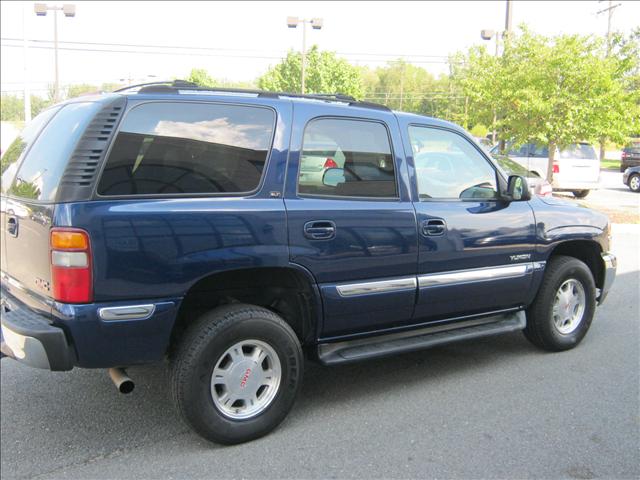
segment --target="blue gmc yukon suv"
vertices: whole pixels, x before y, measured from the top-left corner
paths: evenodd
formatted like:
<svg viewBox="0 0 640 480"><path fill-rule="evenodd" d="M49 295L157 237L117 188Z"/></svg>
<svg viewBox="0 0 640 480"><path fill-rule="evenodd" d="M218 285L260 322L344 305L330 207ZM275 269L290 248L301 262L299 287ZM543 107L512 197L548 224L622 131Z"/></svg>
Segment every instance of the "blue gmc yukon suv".
<svg viewBox="0 0 640 480"><path fill-rule="evenodd" d="M274 429L290 411L301 385L305 357L331 366L518 330L539 347L553 352L573 348L582 340L615 278L616 259L609 251L609 220L599 213L553 199L530 196L525 178L506 175L463 129L446 121L398 112L340 95L301 95L254 91L209 90L181 81L138 86L109 94L73 99L40 113L2 157L1 227L2 231L2 354L31 366L58 371L80 368L105 368L123 393L134 388L125 367L167 360L177 410L188 425L208 440L229 444L255 439Z"/></svg>

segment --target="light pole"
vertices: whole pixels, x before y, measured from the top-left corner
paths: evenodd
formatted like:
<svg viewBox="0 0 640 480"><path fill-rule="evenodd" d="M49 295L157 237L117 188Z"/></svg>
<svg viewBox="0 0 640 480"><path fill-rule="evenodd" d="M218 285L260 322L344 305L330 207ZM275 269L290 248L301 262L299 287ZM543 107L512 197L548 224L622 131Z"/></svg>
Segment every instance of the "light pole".
<svg viewBox="0 0 640 480"><path fill-rule="evenodd" d="M302 19L295 17L287 17L287 26L290 28L295 28L301 23L303 27L302 59L301 64L301 93L304 94L305 92L305 81L306 47L306 24L310 24L314 30L319 30L323 27L323 18Z"/></svg>
<svg viewBox="0 0 640 480"><path fill-rule="evenodd" d="M54 11L54 45L55 67L54 101L56 104L60 99L59 77L58 58L58 42L57 19L57 15L58 11L63 11L65 17L75 17L75 4L65 4L61 6L58 5L52 6L42 3L34 3L34 11L37 16L46 16L48 11Z"/></svg>
<svg viewBox="0 0 640 480"><path fill-rule="evenodd" d="M483 29L481 32L481 38L484 40L490 40L495 37L495 57L497 58L499 55L499 43L500 33L493 30ZM493 112L492 137L492 143L495 144L496 140L496 134L497 112L494 105Z"/></svg>

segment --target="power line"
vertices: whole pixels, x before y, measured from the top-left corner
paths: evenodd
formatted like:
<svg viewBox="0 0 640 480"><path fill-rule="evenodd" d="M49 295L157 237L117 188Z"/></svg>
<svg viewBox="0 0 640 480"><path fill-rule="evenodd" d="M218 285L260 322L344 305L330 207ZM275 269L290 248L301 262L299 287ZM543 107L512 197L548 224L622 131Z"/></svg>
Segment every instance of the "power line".
<svg viewBox="0 0 640 480"><path fill-rule="evenodd" d="M251 50L213 49L215 48L159 46L127 44L113 44L93 42L58 42L69 45L85 45L126 47L117 49L109 48L98 48L65 46L57 48L60 50L84 52L141 54L174 56L214 57L221 58L239 58L273 60L282 60L287 54L277 56L269 55L243 55L236 53L221 53L226 52L250 52ZM336 52L336 55L346 57L353 62L385 63L401 58L410 63L419 64L447 64L452 63L446 56L426 55L405 55L377 54L369 53L351 54ZM46 50L55 49L47 44L52 42L37 40L44 45L32 45L28 48ZM158 50L167 49L197 50L203 53L186 52L160 51ZM22 45L14 45L6 43L0 45L9 48L23 48ZM2 38L2 42L14 42L19 40L12 38ZM350 55L360 55L381 58L355 58ZM156 50L137 50L131 48L155 48ZM207 53L215 50L216 53ZM423 60L416 58L425 58Z"/></svg>
<svg viewBox="0 0 640 480"><path fill-rule="evenodd" d="M140 44L118 43L95 42L83 41L59 41L60 44L81 45L107 46L118 47L153 48L196 50L211 51L232 51L243 52L258 51L251 49L236 49L230 48L208 47L185 46L177 45L162 45ZM443 58L448 59L450 55L405 54L387 53L387 54L356 52L338 52L337 50L336 54L341 55L364 56L381 56L398 58L411 57L438 58ZM28 42L52 44L52 40L40 39L27 39ZM21 42L24 40L20 38L1 37L0 40L7 41L16 41Z"/></svg>

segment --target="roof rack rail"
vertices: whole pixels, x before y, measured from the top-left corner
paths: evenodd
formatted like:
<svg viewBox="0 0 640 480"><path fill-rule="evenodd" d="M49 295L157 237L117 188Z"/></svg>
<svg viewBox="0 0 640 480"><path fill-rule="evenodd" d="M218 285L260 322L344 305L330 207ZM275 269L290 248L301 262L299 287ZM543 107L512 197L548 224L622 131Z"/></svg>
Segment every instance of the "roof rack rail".
<svg viewBox="0 0 640 480"><path fill-rule="evenodd" d="M178 93L182 90L209 92L236 93L253 94L263 98L299 98L321 100L329 102L337 102L346 103L351 106L390 111L385 105L357 100L352 96L337 93L333 94L307 94L280 92L276 92L254 89L248 89L221 87L208 87L200 86L192 82L181 80L174 80L170 81L162 81L139 84L128 86L114 91L118 93L129 91L137 88L139 93Z"/></svg>

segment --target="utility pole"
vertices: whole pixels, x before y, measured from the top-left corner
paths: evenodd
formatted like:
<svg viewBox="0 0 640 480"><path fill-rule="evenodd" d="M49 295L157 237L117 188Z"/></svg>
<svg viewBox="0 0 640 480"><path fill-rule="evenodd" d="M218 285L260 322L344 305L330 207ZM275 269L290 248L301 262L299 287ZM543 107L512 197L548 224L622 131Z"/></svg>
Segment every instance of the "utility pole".
<svg viewBox="0 0 640 480"><path fill-rule="evenodd" d="M24 97L23 101L24 111L24 116L25 124L31 120L31 108L29 84L28 73L28 48L26 28L26 16L27 18L26 10L27 6L25 2L22 13L23 15L23 64L24 68L23 73L23 79Z"/></svg>
<svg viewBox="0 0 640 480"><path fill-rule="evenodd" d="M610 56L612 47L611 38L612 31L611 30L612 18L614 10L620 6L620 3L613 5L612 0L608 0L608 7L604 9L597 12L596 15L606 12L608 13L607 26L607 34L606 59ZM604 160L606 153L606 138L602 137L600 140L600 161ZM598 0L601 2L603 0Z"/></svg>
<svg viewBox="0 0 640 480"><path fill-rule="evenodd" d="M611 29L612 17L615 9L621 6L621 3L613 5L612 0L608 0L608 8L606 8L597 12L597 15L602 14L600 13L608 12L607 36L607 47L606 56L608 57L610 54L612 45L611 44L611 33L612 33Z"/></svg>
<svg viewBox="0 0 640 480"><path fill-rule="evenodd" d="M512 27L512 15L513 9L512 0L506 0L506 5L505 26L505 30L503 35L505 40L505 47L510 37Z"/></svg>

